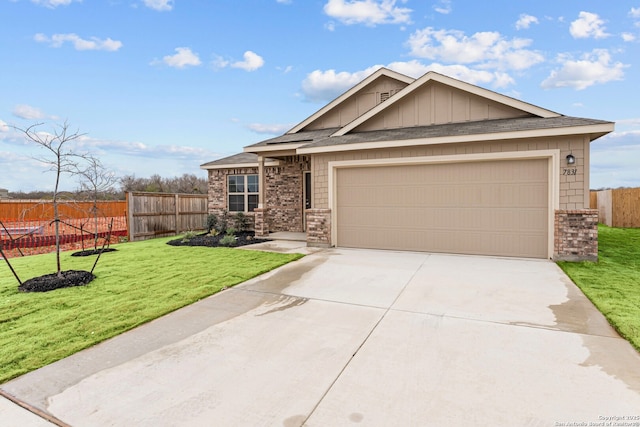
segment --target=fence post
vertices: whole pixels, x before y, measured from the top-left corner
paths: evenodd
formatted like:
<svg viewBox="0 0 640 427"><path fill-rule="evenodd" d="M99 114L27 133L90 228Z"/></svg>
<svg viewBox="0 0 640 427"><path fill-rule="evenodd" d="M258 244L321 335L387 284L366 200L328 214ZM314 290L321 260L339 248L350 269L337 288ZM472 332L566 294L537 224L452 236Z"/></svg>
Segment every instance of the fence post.
<svg viewBox="0 0 640 427"><path fill-rule="evenodd" d="M133 241L133 237L135 232L134 228L133 205L133 196L132 192L125 192L126 204L127 229L128 241L131 242Z"/></svg>
<svg viewBox="0 0 640 427"><path fill-rule="evenodd" d="M179 220L179 194L175 194L175 215L176 231L176 235L180 234L181 232Z"/></svg>

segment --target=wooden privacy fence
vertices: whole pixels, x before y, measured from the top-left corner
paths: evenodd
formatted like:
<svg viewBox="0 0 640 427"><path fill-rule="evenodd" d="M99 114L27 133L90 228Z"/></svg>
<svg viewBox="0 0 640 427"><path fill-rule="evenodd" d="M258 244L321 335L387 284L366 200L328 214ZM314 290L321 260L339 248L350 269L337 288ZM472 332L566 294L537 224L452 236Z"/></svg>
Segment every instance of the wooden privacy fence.
<svg viewBox="0 0 640 427"><path fill-rule="evenodd" d="M136 241L159 237L176 235L188 231L206 230L206 221L208 213L207 206L208 199L207 195L193 194L180 194L137 192L126 192L128 236L130 241Z"/></svg>
<svg viewBox="0 0 640 427"><path fill-rule="evenodd" d="M33 200L27 201L21 200L0 200L0 218L25 221L34 220L50 219L54 218L53 209L53 202L49 200ZM73 219L92 217L94 216L93 208L95 202L73 201L60 201L58 205L60 218ZM98 217L116 217L125 216L126 206L126 201L97 201Z"/></svg>
<svg viewBox="0 0 640 427"><path fill-rule="evenodd" d="M640 188L632 188L628 189L621 189L594 191L590 192L590 208L599 210L599 222L607 225L611 227L621 227L640 228Z"/></svg>

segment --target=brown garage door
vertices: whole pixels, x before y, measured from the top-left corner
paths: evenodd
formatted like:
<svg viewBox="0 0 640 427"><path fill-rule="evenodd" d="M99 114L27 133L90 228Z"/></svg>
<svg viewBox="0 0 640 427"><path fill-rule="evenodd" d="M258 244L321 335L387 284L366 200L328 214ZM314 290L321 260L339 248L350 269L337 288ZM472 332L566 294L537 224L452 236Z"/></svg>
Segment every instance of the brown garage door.
<svg viewBox="0 0 640 427"><path fill-rule="evenodd" d="M548 159L528 159L520 160L472 162L449 164L431 164L345 168L337 170L337 245L344 247L371 248L436 252L546 258L548 237Z"/></svg>

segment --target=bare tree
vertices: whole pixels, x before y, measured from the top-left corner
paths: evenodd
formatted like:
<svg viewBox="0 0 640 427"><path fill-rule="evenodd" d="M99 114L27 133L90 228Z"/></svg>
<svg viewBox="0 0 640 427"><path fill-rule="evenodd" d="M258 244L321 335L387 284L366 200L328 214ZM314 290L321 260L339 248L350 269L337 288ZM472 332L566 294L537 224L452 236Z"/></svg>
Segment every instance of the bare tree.
<svg viewBox="0 0 640 427"><path fill-rule="evenodd" d="M90 155L84 157L85 162L81 164L76 165L77 169L74 173L80 177L80 191L88 195L93 204L91 213L94 220L94 249L97 251L99 226L99 216L98 201L101 193L112 192L114 185L119 181L113 172L106 169L99 159Z"/></svg>
<svg viewBox="0 0 640 427"><path fill-rule="evenodd" d="M194 174L185 174L180 177L168 178L163 178L159 175L155 174L148 178L137 178L133 175L126 175L120 179L121 191L135 191L158 192L185 193L192 193L207 194L208 184L207 179L198 177Z"/></svg>
<svg viewBox="0 0 640 427"><path fill-rule="evenodd" d="M36 123L24 129L13 127L18 131L22 132L28 140L36 144L47 151L46 156L33 158L48 166L50 171L55 172L55 181L52 202L54 213L57 273L58 277L62 277L62 273L60 259L60 229L59 224L60 220L59 209L59 189L61 178L63 174L74 174L78 169L78 161L82 158L86 157L73 152L69 144L85 135L75 131L70 131L68 122L66 121L61 125L56 125L51 133L37 130L44 123Z"/></svg>

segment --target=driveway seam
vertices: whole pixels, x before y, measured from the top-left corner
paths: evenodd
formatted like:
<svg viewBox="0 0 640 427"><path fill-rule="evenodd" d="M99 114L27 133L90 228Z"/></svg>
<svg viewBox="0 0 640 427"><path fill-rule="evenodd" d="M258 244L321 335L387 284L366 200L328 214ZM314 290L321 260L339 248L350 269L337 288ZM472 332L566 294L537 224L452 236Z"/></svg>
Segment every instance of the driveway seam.
<svg viewBox="0 0 640 427"><path fill-rule="evenodd" d="M393 306L405 290L408 285L422 268L427 261L432 256L428 253L426 257L420 265L408 279L389 306L385 310L366 336L354 352L322 395L309 413L303 421L301 425L304 426L311 417L339 379L361 349L382 321L391 310Z"/></svg>

